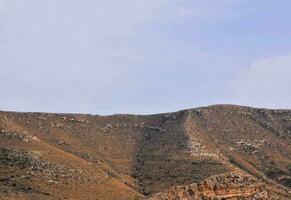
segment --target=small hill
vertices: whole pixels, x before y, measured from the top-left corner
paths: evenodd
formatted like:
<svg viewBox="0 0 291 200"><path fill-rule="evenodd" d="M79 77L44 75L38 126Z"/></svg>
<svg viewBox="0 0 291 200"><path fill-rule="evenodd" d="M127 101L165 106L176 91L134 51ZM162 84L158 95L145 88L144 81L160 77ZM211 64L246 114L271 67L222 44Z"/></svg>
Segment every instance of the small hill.
<svg viewBox="0 0 291 200"><path fill-rule="evenodd" d="M0 199L89 199L119 200L148 199L155 200L214 199L291 199L291 110L278 110L260 109L230 105L215 105L176 112L152 115L116 115L108 116L73 114L30 113L0 112Z"/></svg>

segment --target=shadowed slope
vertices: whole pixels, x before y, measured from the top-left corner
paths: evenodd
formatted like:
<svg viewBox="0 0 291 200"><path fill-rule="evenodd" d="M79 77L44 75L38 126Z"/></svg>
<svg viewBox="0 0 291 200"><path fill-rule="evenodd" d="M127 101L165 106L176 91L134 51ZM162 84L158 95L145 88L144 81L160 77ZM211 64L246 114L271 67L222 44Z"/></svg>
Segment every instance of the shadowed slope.
<svg viewBox="0 0 291 200"><path fill-rule="evenodd" d="M137 152L135 158L135 162L134 175L137 179L139 181L141 192L145 194L151 194L173 186L188 184L200 181L212 175L219 174L227 171L226 167L218 161L209 157L197 155L193 155L191 143L189 140L189 136L185 128L185 121L188 115L186 111L176 113L156 116L149 122L150 124L146 126L137 146Z"/></svg>

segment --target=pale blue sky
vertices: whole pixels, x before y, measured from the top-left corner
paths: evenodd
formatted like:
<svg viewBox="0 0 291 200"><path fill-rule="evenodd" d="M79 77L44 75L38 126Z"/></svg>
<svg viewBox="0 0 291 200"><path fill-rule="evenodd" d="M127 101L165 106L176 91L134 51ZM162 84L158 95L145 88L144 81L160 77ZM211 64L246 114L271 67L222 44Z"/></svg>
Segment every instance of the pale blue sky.
<svg viewBox="0 0 291 200"><path fill-rule="evenodd" d="M49 0L0 0L0 110L91 113L96 114L133 113L143 114L174 111L186 108L225 103L274 108L291 108L291 1L287 0L127 0L120 1L116 0Z"/></svg>

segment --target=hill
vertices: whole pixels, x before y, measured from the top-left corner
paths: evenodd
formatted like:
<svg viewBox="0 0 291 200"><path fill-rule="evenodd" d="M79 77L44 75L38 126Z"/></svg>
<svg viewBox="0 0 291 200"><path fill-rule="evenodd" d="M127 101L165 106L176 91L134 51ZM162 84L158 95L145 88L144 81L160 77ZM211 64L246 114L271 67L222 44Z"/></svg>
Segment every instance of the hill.
<svg viewBox="0 0 291 200"><path fill-rule="evenodd" d="M0 112L0 199L125 199L150 199L154 200L171 199L284 199L291 199L291 110L278 110L260 109L229 105L216 105L170 113L151 115L116 115L108 116L73 114L30 113Z"/></svg>

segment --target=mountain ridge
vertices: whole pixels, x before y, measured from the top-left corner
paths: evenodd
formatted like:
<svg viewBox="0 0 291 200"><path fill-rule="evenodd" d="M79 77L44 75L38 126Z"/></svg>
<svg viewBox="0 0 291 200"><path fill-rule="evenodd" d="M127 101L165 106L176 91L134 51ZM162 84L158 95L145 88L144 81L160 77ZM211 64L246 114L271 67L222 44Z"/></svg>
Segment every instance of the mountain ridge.
<svg viewBox="0 0 291 200"><path fill-rule="evenodd" d="M176 111L160 112L146 114L134 113L122 113L104 114L92 113L72 112L57 112L37 111L26 111L6 110L5 109L1 110L0 111L0 112L7 113L16 113L14 114L21 113L40 114L46 114L65 115L80 115L99 116L104 117L109 116L107 117L114 116L122 116L126 115L133 116L144 116L161 115L165 114L176 113L189 110L200 109L204 108L221 107L233 107L249 109L268 110L291 110L291 109L281 108L277 108L257 107L245 105L231 104L230 104L212 104L205 106L191 107L183 109L175 110Z"/></svg>

